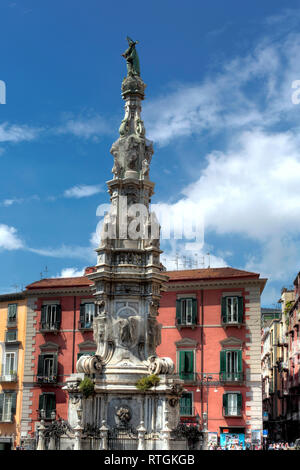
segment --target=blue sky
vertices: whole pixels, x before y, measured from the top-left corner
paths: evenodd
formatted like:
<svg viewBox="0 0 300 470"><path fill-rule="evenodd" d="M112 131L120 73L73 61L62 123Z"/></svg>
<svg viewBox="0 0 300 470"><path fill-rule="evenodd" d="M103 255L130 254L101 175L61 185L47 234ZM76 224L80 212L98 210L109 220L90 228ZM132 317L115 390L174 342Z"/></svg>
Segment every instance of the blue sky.
<svg viewBox="0 0 300 470"><path fill-rule="evenodd" d="M123 117L123 104L120 93L121 82L126 73L126 66L121 54L127 48L126 35L139 40L138 48L142 77L147 85L143 115L148 137L154 141L155 152L152 160L150 176L157 186L152 202L161 206L164 211L176 210L179 215L187 212L188 204L196 204L203 210L205 245L198 252L199 266L229 266L258 272L269 279L261 304L272 306L279 299L281 287L290 287L299 269L300 231L300 163L299 128L300 104L292 103L292 82L300 79L300 7L297 1L209 1L155 1L132 4L118 1L78 0L2 0L0 6L1 80L6 83L6 104L0 105L0 293L10 292L40 278L40 273L48 266L47 277L73 275L95 262L96 227L99 221L96 211L98 206L109 201L105 182L110 179L113 160L109 152L111 145L118 137L118 128ZM179 255L179 268L183 267L183 256L195 258L196 251L185 251L185 240L162 242L162 259L169 269L175 268L176 251Z"/></svg>

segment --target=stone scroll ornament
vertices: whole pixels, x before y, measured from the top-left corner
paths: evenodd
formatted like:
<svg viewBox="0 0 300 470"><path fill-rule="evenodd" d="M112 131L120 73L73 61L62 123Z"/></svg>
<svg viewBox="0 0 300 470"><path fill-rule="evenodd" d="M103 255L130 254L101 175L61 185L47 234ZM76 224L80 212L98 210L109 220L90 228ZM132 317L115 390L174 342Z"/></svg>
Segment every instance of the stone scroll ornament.
<svg viewBox="0 0 300 470"><path fill-rule="evenodd" d="M89 374L100 373L102 369L102 364L98 357L94 356L82 355L78 360L76 366L77 372L82 373Z"/></svg>
<svg viewBox="0 0 300 470"><path fill-rule="evenodd" d="M156 356L153 355L148 358L148 370L150 374L158 375L161 374L172 374L174 371L174 365L173 361L169 358L160 358Z"/></svg>

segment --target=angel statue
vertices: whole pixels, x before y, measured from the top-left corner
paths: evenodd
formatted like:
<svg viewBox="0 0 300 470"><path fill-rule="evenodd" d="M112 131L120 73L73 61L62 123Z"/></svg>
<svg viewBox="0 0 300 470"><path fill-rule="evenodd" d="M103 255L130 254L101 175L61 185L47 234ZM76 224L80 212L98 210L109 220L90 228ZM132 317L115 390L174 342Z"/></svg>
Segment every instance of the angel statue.
<svg viewBox="0 0 300 470"><path fill-rule="evenodd" d="M132 39L127 36L127 40L129 45L128 49L121 55L126 59L127 65L127 74L128 76L132 76L136 75L140 76L140 67L139 60L137 52L135 48L136 44L138 44L138 41L133 41Z"/></svg>

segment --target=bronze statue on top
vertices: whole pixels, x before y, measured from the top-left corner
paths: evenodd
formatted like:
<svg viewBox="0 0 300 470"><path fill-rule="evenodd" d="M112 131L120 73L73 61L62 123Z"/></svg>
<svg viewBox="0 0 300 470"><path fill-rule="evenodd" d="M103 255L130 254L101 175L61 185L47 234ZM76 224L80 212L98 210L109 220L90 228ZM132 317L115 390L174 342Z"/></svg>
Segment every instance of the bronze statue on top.
<svg viewBox="0 0 300 470"><path fill-rule="evenodd" d="M137 75L140 76L140 67L139 60L137 52L135 48L136 44L138 44L138 41L134 41L130 38L127 35L127 40L129 45L128 49L121 55L126 59L127 65L127 76L133 76Z"/></svg>

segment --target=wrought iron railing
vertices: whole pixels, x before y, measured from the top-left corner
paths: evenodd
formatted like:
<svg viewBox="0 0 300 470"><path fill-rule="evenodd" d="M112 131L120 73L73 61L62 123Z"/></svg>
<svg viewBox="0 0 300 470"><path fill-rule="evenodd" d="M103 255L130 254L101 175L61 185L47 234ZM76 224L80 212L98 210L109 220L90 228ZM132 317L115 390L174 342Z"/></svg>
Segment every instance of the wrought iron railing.
<svg viewBox="0 0 300 470"><path fill-rule="evenodd" d="M242 382L243 380L243 372L220 372L220 381L223 382Z"/></svg>
<svg viewBox="0 0 300 470"><path fill-rule="evenodd" d="M48 384L57 383L57 375L46 376L42 375L38 375L37 374L36 379L38 383L43 383Z"/></svg>
<svg viewBox="0 0 300 470"><path fill-rule="evenodd" d="M9 374L5 374L0 376L0 382L17 382L18 379L17 374L18 373L11 373Z"/></svg>
<svg viewBox="0 0 300 470"><path fill-rule="evenodd" d="M195 382L197 378L197 374L193 372L179 372L179 375L180 379L185 381L186 382Z"/></svg>
<svg viewBox="0 0 300 470"><path fill-rule="evenodd" d="M57 332L60 328L60 322L42 322L41 320L39 327L39 331L44 332Z"/></svg>

